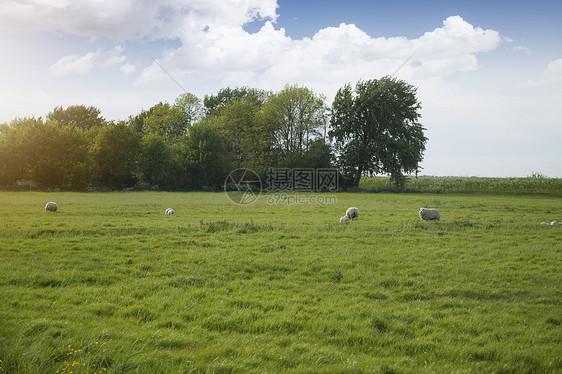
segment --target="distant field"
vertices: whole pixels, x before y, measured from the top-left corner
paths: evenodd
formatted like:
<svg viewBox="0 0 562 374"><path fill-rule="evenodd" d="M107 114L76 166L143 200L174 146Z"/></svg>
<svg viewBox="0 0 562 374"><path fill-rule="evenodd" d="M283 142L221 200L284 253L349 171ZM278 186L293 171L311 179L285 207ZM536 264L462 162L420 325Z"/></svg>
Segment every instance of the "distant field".
<svg viewBox="0 0 562 374"><path fill-rule="evenodd" d="M428 193L468 193L491 194L532 194L539 195L558 196L562 197L562 178L556 178L533 177L523 178L498 178L476 177L442 177L422 176L417 178L413 177L409 177L406 183L404 190L409 192ZM392 185L388 177L365 177L361 179L360 188L367 191L379 192L382 191L392 191L395 189Z"/></svg>
<svg viewBox="0 0 562 374"><path fill-rule="evenodd" d="M562 219L562 199L556 196L528 195L408 193L404 194L339 193L322 195L330 204L309 203L287 204L263 194L254 205L235 205L222 193L70 193L0 192L0 373L446 373L558 373L562 371L562 224L552 228L539 223ZM442 223L425 223L416 215L419 207L440 208ZM338 220L350 205L360 208L360 219L343 226ZM60 208L55 214L43 211L46 201L56 201ZM176 217L163 216L167 207L175 208Z"/></svg>

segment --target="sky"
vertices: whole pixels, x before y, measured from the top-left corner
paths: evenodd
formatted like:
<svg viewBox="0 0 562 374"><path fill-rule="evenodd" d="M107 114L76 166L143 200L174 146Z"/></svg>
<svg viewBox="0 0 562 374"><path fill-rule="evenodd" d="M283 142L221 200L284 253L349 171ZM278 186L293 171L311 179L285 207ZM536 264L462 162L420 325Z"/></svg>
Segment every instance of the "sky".
<svg viewBox="0 0 562 374"><path fill-rule="evenodd" d="M172 102L185 91L202 98L225 87L245 86L278 91L288 84L305 86L326 97L326 104L330 106L337 90L346 84L391 75L417 87L421 118L427 140L421 175L450 176L524 177L536 174L562 178L562 4L559 0L522 1L518 0L430 0L424 1L326 0L1 0L0 9L0 123L8 123L16 117L45 116L57 106L81 105L98 107L107 120L124 120L160 102Z"/></svg>

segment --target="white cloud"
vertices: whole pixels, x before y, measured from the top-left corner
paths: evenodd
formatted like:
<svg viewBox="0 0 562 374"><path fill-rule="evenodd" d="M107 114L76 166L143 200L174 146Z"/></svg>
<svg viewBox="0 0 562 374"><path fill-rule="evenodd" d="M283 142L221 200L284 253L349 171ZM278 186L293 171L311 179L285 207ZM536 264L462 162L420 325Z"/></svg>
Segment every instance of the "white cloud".
<svg viewBox="0 0 562 374"><path fill-rule="evenodd" d="M522 53L528 55L530 55L534 52L530 48L518 45L516 45L511 48L511 50L515 53Z"/></svg>
<svg viewBox="0 0 562 374"><path fill-rule="evenodd" d="M497 31L474 27L459 16L452 16L443 21L443 26L414 39L402 37L372 37L353 24L341 24L337 27L328 27L320 30L311 38L295 40L287 36L284 29L276 29L271 21L267 21L259 31L252 34L245 32L242 27L242 18L237 18L240 22L210 23L207 28L192 26L178 34L182 44L177 49L166 51L159 61L175 78L188 77L192 79L209 79L209 74L224 85L248 85L261 88L278 89L287 83L299 83L321 91L329 97L344 83L390 75L400 69L399 77L409 80L421 80L446 76L459 72L478 70L477 54L496 48L502 40ZM143 84L162 82L163 73L159 67L152 66L143 71L138 83Z"/></svg>
<svg viewBox="0 0 562 374"><path fill-rule="evenodd" d="M122 65L120 69L125 74L133 73L135 66L128 63L127 58L123 53L123 48L120 46L116 46L115 48L109 51L104 51L100 49L82 56L78 55L71 55L63 57L56 62L56 63L49 67L49 74L56 76L77 75L90 73L93 69L98 68L111 66Z"/></svg>
<svg viewBox="0 0 562 374"><path fill-rule="evenodd" d="M478 27L474 27L459 16L452 16L443 21L443 27L426 33L418 39L414 40L416 60L420 62L414 73L417 78L444 76L459 72L473 71L478 69L476 54L494 49L500 44L501 40L498 32L493 30L484 30Z"/></svg>
<svg viewBox="0 0 562 374"><path fill-rule="evenodd" d="M3 0L0 4L0 31L35 31L60 32L95 38L106 38L118 41L133 39L177 38L179 29L185 32L202 29L207 25L225 24L230 25L241 25L256 18L276 20L276 0L240 0L234 1L212 0L165 0L161 1L145 0L64 0L60 1L50 0Z"/></svg>
<svg viewBox="0 0 562 374"><path fill-rule="evenodd" d="M99 57L99 51L89 53L83 56L75 55L66 56L62 58L56 63L49 68L49 72L53 75L60 76L78 74L84 74L89 73L96 64L96 61Z"/></svg>
<svg viewBox="0 0 562 374"><path fill-rule="evenodd" d="M136 68L135 65L133 65L129 63L124 63L120 68L121 71L126 75L130 75L135 72Z"/></svg>
<svg viewBox="0 0 562 374"><path fill-rule="evenodd" d="M319 30L313 37L295 40L287 36L284 29L275 29L274 24L277 16L277 0L165 0L161 1L143 0L73 0L54 1L48 0L5 0L0 3L0 31L42 31L59 32L95 38L105 38L120 42L127 40L179 40L181 45L178 49L165 51L158 61L174 76L198 76L206 80L211 73L214 80L234 85L245 84L260 87L276 88L292 82L321 86L334 92L343 83L391 74L401 67L400 76L406 79L425 79L478 69L477 54L496 48L501 41L498 32L473 26L458 16L447 17L442 26L413 40L402 37L374 38L352 24L344 24ZM122 71L130 73L134 70L120 50L112 53L96 51L83 56L74 55L61 58L50 70L54 75L84 74L101 65L121 65ZM153 67L143 70L138 83L160 80L161 69ZM257 20L265 20L264 25L258 32L251 34L242 29L245 24Z"/></svg>
<svg viewBox="0 0 562 374"><path fill-rule="evenodd" d="M548 64L547 68L545 69L543 74L546 79L558 79L562 78L562 59L558 59Z"/></svg>
<svg viewBox="0 0 562 374"><path fill-rule="evenodd" d="M521 85L524 87L543 87L556 86L556 92L562 92L559 88L560 84L562 84L562 59L558 59L549 63L543 71L541 76L533 80L529 80Z"/></svg>

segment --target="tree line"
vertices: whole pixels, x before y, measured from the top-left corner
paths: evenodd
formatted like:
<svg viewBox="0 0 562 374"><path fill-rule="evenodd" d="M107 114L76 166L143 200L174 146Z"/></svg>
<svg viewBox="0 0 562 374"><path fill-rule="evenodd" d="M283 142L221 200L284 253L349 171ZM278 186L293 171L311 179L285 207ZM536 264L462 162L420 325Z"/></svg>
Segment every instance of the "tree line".
<svg viewBox="0 0 562 374"><path fill-rule="evenodd" d="M406 175L418 172L426 141L419 119L420 104L416 96L416 88L403 81L390 77L358 82L354 88L348 84L339 89L331 106L327 106L323 96L299 85L287 85L278 93L246 87L224 88L202 100L189 93L179 95L173 104L161 102L122 121L107 121L96 107L80 105L57 107L44 118L27 117L15 119L0 126L0 187L10 189L54 189L71 190L128 188L174 190L220 189L229 173L238 168L248 168L263 176L271 168L338 168L342 186L357 186L362 175L388 174L397 186L404 185Z"/></svg>

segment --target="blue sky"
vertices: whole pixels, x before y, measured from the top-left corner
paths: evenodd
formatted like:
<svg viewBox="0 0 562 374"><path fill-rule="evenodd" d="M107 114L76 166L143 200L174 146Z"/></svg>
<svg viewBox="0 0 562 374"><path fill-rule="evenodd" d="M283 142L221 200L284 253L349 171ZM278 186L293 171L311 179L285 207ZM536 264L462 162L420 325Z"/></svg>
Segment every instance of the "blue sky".
<svg viewBox="0 0 562 374"><path fill-rule="evenodd" d="M562 161L559 154L562 142L562 118L559 108L562 98L562 1L407 1L207 0L203 2L192 0L5 0L0 3L0 123L24 116L44 116L55 107L78 104L97 106L108 120L123 120L160 102L173 102L183 91L160 66L164 67L185 89L201 98L223 87L243 85L278 91L286 84L298 83L324 95L328 106L341 85L393 74L418 88L418 97L422 104L421 119L429 139L422 168L425 175L492 176L527 176L537 172L552 177L562 177Z"/></svg>

